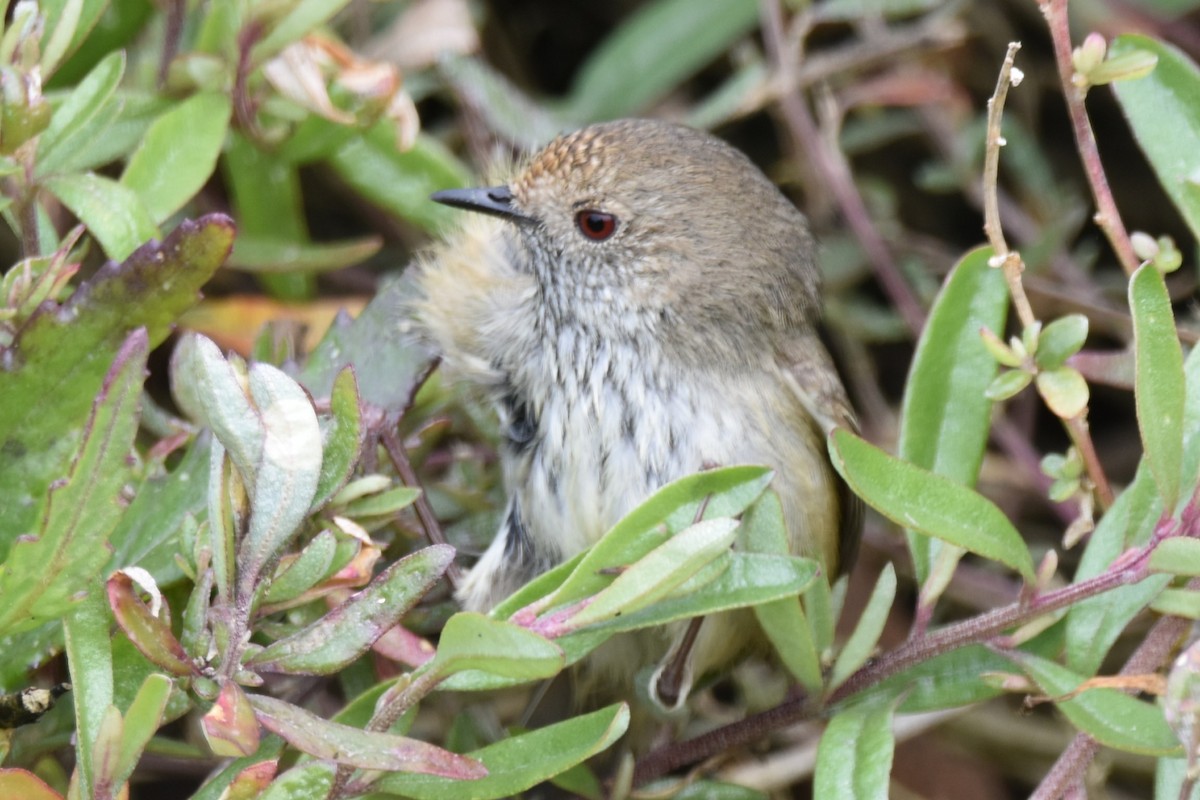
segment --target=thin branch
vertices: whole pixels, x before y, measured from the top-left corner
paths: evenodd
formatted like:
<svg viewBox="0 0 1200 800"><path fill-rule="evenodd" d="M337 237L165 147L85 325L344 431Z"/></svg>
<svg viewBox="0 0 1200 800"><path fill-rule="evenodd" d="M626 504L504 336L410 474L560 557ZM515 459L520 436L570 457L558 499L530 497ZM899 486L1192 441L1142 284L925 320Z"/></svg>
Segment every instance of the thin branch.
<svg viewBox="0 0 1200 800"><path fill-rule="evenodd" d="M1146 635L1120 671L1121 675L1139 675L1157 672L1171 659L1179 642L1190 630L1192 621L1179 617L1168 616L1159 619ZM1055 800L1063 795L1073 786L1079 784L1099 749L1099 745L1087 734L1079 733L1059 758L1031 796L1029 800ZM1200 579L1192 579L1187 588L1194 589L1200 588Z"/></svg>
<svg viewBox="0 0 1200 800"><path fill-rule="evenodd" d="M1005 143L1001 128L1003 109L1009 87L1020 82L1020 72L1014 72L1015 56L1021 45L1013 41L1009 46L999 74L995 91L987 104L988 110L983 178L984 229L994 252L994 264L1001 268L1008 284L1013 303L1023 328L1028 328L1037 322L1025 293L1021 281L1024 264L1019 254L1008 247L1001 225L997 187L1000 149Z"/></svg>
<svg viewBox="0 0 1200 800"><path fill-rule="evenodd" d="M794 91L780 96L779 106L796 147L806 153L825 184L832 192L847 222L870 260L881 286L914 335L919 334L924 324L925 313L923 307L896 264L882 236L875 226L855 185L848 165L838 150L823 138L802 96ZM778 0L762 0L761 8L765 46L772 68L782 76L793 68L784 56L787 48L784 22Z"/></svg>
<svg viewBox="0 0 1200 800"><path fill-rule="evenodd" d="M1084 102L1085 90L1075 84L1068 14L1068 0L1040 0L1039 5L1046 19L1051 36L1061 82L1077 145L1098 210L1094 219L1106 236L1127 274L1132 275L1140 263L1135 253L1115 203L1100 157L1097 142L1089 120Z"/></svg>
<svg viewBox="0 0 1200 800"><path fill-rule="evenodd" d="M409 487L422 489L414 504L416 512L430 544L447 544L446 540L429 503L420 481L413 468L402 443L391 426L384 426L381 435L381 441L401 480ZM445 574L446 579L452 590L456 590L459 584L461 575L457 564L451 563Z"/></svg>
<svg viewBox="0 0 1200 800"><path fill-rule="evenodd" d="M1102 510L1106 510L1112 506L1115 496L1096 451L1086 416L1082 414L1063 421L1072 441L1083 460L1087 474L1095 488L1096 498Z"/></svg>
<svg viewBox="0 0 1200 800"><path fill-rule="evenodd" d="M653 751L638 762L634 775L634 786L640 785L680 767L706 758L727 748L745 745L758 740L771 731L808 719L920 663L968 644L987 642L1005 631L1050 613L1119 587L1139 582L1149 575L1147 568L1150 554L1159 540L1154 538L1151 545L1128 552L1103 573L1092 578L956 623L907 641L896 649L873 660L853 674L820 705L806 694L690 740L669 745ZM1186 533L1191 526L1181 522L1180 533Z"/></svg>

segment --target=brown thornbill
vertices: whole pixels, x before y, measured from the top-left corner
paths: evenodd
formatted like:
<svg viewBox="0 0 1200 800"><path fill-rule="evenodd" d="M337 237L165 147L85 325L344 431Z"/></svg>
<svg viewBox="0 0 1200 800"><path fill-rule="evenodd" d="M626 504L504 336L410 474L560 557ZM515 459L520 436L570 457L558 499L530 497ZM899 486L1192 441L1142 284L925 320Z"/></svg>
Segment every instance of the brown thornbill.
<svg viewBox="0 0 1200 800"><path fill-rule="evenodd" d="M682 126L647 120L623 120L589 127L553 141L505 186L438 192L435 201L481 213L464 218L463 229L431 253L422 265L420 318L453 375L483 388L496 404L504 432L503 467L509 498L500 532L458 590L464 608L485 611L529 579L583 550L663 484L713 465L761 464L773 467L793 552L818 559L835 573L857 539L862 507L845 490L828 461L824 434L833 426L854 426L854 417L833 365L817 334L820 280L814 245L804 217L744 155L711 135ZM702 623L686 671L697 676L730 663L762 636L746 615L725 614ZM683 634L678 626L659 635L614 639L591 664L624 677L662 659Z"/></svg>

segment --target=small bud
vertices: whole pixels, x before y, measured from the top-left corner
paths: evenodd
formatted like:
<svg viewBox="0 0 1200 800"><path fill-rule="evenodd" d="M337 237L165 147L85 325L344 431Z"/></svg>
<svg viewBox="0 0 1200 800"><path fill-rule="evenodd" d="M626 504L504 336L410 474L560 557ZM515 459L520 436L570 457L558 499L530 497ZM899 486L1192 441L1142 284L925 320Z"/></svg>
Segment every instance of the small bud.
<svg viewBox="0 0 1200 800"><path fill-rule="evenodd" d="M1028 325L1022 332L1022 343L1026 352L1030 356L1035 356L1038 351L1042 329L1042 322L1035 320L1032 324Z"/></svg>
<svg viewBox="0 0 1200 800"><path fill-rule="evenodd" d="M1164 235L1158 238L1156 243L1158 251L1153 260L1157 269L1166 275L1178 269L1182 263L1182 254L1176 246L1172 238Z"/></svg>
<svg viewBox="0 0 1200 800"><path fill-rule="evenodd" d="M1022 366L1022 359L1007 346L998 336L985 326L979 330L984 347L1000 365L1015 368Z"/></svg>
<svg viewBox="0 0 1200 800"><path fill-rule="evenodd" d="M1081 45L1072 51L1072 64L1076 72L1086 77L1103 62L1107 51L1107 43L1101 34L1093 32L1086 37Z"/></svg>
<svg viewBox="0 0 1200 800"><path fill-rule="evenodd" d="M1134 252L1137 257L1144 262L1153 260L1157 256L1159 249L1156 240L1150 235L1141 231L1135 231L1130 236L1130 241Z"/></svg>
<svg viewBox="0 0 1200 800"><path fill-rule="evenodd" d="M1046 552L1038 567L1036 575L1036 590L1040 593L1048 589L1057 571L1059 562L1056 550L1051 549Z"/></svg>

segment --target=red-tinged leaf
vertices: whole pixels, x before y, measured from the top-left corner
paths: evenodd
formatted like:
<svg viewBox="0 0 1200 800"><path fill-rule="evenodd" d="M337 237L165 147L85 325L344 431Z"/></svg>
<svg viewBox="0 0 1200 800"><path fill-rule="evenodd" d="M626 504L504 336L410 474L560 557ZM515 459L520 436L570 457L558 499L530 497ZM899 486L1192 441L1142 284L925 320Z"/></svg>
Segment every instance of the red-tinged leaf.
<svg viewBox="0 0 1200 800"><path fill-rule="evenodd" d="M422 773L461 780L474 780L486 777L488 771L476 760L458 755L421 741L388 733L369 732L323 719L294 705L267 696L255 695L249 698L262 725L283 738L295 748L314 757L365 769Z"/></svg>
<svg viewBox="0 0 1200 800"><path fill-rule="evenodd" d="M375 578L369 586L316 622L293 635L277 641L249 659L246 665L260 671L308 674L328 674L340 670L364 653L414 605L442 575L454 557L454 549L447 545L434 545L396 562Z"/></svg>
<svg viewBox="0 0 1200 800"><path fill-rule="evenodd" d="M147 333L142 328L130 334L104 378L66 475L50 484L35 535L19 537L0 568L0 633L10 633L32 628L44 621L62 616L79 600L79 593L95 579L109 557L108 538L122 514L121 494L129 471L127 460L137 431L140 397L148 349ZM0 494L6 506L21 502L16 497Z"/></svg>
<svg viewBox="0 0 1200 800"><path fill-rule="evenodd" d="M119 626L133 644L150 662L174 675L183 676L193 674L194 668L182 646L175 637L169 626L162 618L155 616L142 600L131 577L125 573L118 571L107 580L107 591L109 603Z"/></svg>
<svg viewBox="0 0 1200 800"><path fill-rule="evenodd" d="M378 654L411 668L419 667L431 659L435 653L435 648L428 640L410 631L401 625L396 625L376 641L372 648Z"/></svg>
<svg viewBox="0 0 1200 800"><path fill-rule="evenodd" d="M62 796L34 774L23 769L8 768L0 770L0 797L11 798L20 798L24 800L63 800Z"/></svg>
<svg viewBox="0 0 1200 800"><path fill-rule="evenodd" d="M5 558L17 534L34 529L47 487L67 471L82 425L110 367L127 336L139 327L145 327L150 349L162 341L179 315L196 301L199 289L223 262L232 244L235 229L230 218L215 214L193 222L185 221L163 242L144 245L122 263L107 263L60 307L45 302L18 333L12 347L0 349L7 367L0 385L0 445L7 456L0 461L0 535L0 559Z"/></svg>
<svg viewBox="0 0 1200 800"><path fill-rule="evenodd" d="M278 759L258 762L247 767L238 773L221 796L221 800L254 800L275 778L278 768Z"/></svg>
<svg viewBox="0 0 1200 800"><path fill-rule="evenodd" d="M252 755L258 749L260 737L258 724L253 710L244 691L236 684L231 681L223 685L215 703L202 719L202 729L210 747L216 755L224 757L236 757Z"/></svg>

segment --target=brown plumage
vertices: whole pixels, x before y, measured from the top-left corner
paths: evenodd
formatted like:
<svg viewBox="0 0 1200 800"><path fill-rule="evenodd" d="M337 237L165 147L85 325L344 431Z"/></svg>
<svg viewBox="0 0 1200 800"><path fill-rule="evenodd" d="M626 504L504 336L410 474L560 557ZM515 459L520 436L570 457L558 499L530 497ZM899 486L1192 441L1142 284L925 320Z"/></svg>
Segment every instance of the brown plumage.
<svg viewBox="0 0 1200 800"><path fill-rule="evenodd" d="M588 546L660 485L713 464L759 463L774 467L793 552L818 558L831 571L857 538L861 512L828 463L824 435L831 426L854 426L854 418L834 368L816 333L820 287L814 245L803 217L744 155L714 137L685 127L647 120L622 120L560 137L536 155L507 186L441 193L441 201L478 211L422 264L420 317L453 376L482 388L497 406L506 437L502 460L510 501L501 531L459 591L465 607L484 611L530 578ZM727 615L705 622L692 656L696 674L725 665L755 638L752 625ZM607 648L606 667L625 675L665 655L674 631Z"/></svg>

